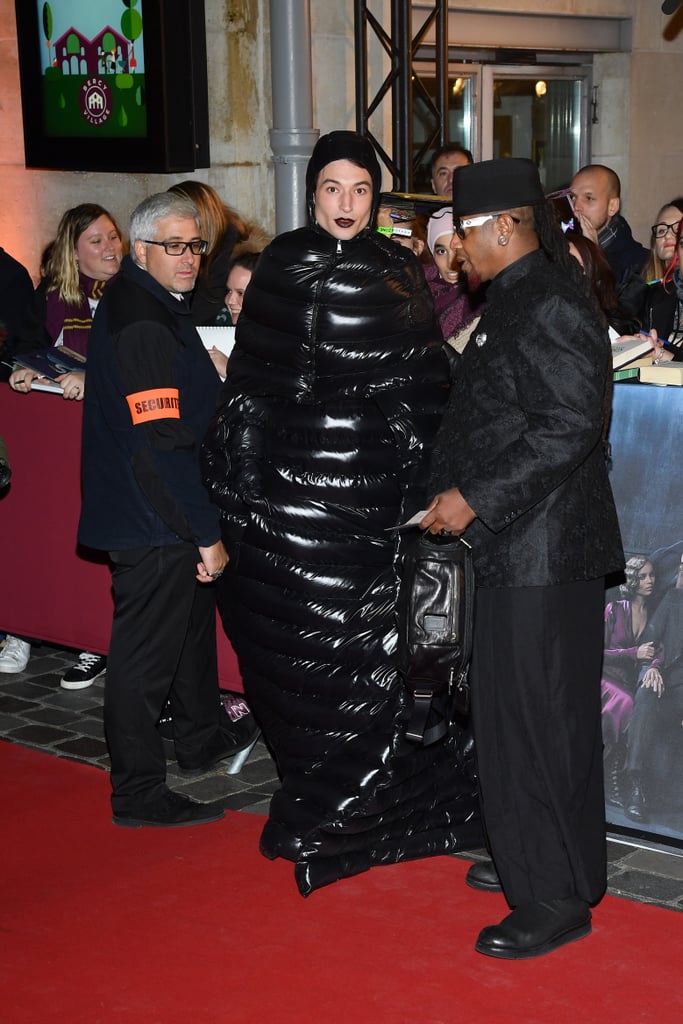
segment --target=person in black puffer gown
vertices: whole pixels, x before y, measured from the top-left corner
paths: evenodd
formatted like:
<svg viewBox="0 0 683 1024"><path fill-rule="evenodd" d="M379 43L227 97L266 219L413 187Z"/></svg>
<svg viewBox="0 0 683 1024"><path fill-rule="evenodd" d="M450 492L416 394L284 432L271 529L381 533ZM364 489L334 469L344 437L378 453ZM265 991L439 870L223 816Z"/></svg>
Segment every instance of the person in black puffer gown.
<svg viewBox="0 0 683 1024"><path fill-rule="evenodd" d="M281 777L260 842L263 855L292 860L301 894L380 864L463 850L481 845L471 735L456 725L445 742L420 748L403 738L409 702L397 670L396 600L402 539L392 528L424 506L429 453L449 391L449 368L423 272L414 255L372 229L380 191L380 168L369 141L356 133L338 130L320 138L309 162L306 179L310 226L279 236L263 253L246 294L221 407L204 445L204 477L220 510L230 562L219 588L219 603L228 634L237 653L248 699L263 728Z"/></svg>

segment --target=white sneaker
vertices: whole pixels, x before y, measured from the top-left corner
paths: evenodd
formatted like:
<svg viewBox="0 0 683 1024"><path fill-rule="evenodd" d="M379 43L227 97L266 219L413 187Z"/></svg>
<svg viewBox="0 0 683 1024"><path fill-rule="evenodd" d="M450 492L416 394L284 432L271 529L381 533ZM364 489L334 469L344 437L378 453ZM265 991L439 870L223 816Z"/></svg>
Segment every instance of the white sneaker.
<svg viewBox="0 0 683 1024"><path fill-rule="evenodd" d="M24 671L28 663L31 651L31 645L15 636L7 635L5 641L4 645L0 651L0 672L5 673L17 674Z"/></svg>

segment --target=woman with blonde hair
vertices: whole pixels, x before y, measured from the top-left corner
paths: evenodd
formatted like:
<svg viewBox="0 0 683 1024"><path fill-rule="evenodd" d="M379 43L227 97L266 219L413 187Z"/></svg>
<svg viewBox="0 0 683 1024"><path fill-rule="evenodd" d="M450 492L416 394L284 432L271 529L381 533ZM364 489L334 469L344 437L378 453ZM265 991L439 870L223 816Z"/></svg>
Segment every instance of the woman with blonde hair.
<svg viewBox="0 0 683 1024"><path fill-rule="evenodd" d="M121 233L113 217L99 204L86 203L67 210L61 218L55 238L45 251L43 278L37 288L26 326L13 350L16 354L53 346L61 346L86 356L94 312L108 282L118 274L123 254ZM84 650L61 678L60 686L67 690L80 690L91 686L106 670L106 656ZM27 639L9 635L0 654L0 673L18 673L26 669L32 645ZM82 401L85 394L85 372L67 372L56 379L62 388L64 399ZM26 394L31 391L34 379L41 375L25 367L12 371L8 382L14 391Z"/></svg>
<svg viewBox="0 0 683 1024"><path fill-rule="evenodd" d="M61 218L45 267L45 275L35 292L32 310L14 348L14 354L61 345L81 355L86 355L93 315L106 285L119 271L123 254L122 234L112 216L101 205L88 203L67 210ZM66 373L60 380L65 399L83 400L85 388L85 373ZM28 393L37 372L21 369L13 372L9 379L10 386L17 392Z"/></svg>
<svg viewBox="0 0 683 1024"><path fill-rule="evenodd" d="M679 264L677 243L683 210L683 196L671 200L660 209L651 230L651 249L649 258L642 275L647 285L647 291L640 317L645 330L655 329L660 338L667 339L672 335L680 339L681 328L678 297L673 275Z"/></svg>
<svg viewBox="0 0 683 1024"><path fill-rule="evenodd" d="M269 240L257 226L248 223L234 210L225 204L213 187L203 182L188 180L172 185L169 191L190 199L197 207L202 238L208 242L207 254L203 257L200 272L191 302L192 318L195 325L207 325L215 323L216 316L224 306L225 283L235 247L249 239L258 238L260 242L259 248L263 248Z"/></svg>

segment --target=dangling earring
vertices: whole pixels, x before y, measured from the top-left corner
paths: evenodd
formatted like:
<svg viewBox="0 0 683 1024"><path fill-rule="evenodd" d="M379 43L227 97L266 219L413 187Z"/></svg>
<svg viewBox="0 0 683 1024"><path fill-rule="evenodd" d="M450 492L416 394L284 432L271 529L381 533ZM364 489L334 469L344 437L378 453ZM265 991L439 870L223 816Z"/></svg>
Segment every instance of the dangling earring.
<svg viewBox="0 0 683 1024"><path fill-rule="evenodd" d="M506 236L502 234L498 236L498 244L501 246L505 246L507 245L509 240L507 236Z"/></svg>

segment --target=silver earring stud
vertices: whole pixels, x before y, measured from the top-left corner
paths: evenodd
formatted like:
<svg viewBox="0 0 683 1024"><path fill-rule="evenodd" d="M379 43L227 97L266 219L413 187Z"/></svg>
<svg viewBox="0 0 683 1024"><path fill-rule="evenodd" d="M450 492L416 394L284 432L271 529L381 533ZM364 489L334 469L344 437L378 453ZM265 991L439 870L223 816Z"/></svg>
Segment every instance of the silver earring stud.
<svg viewBox="0 0 683 1024"><path fill-rule="evenodd" d="M508 243L508 237L502 234L498 236L498 244L501 246L506 246Z"/></svg>

